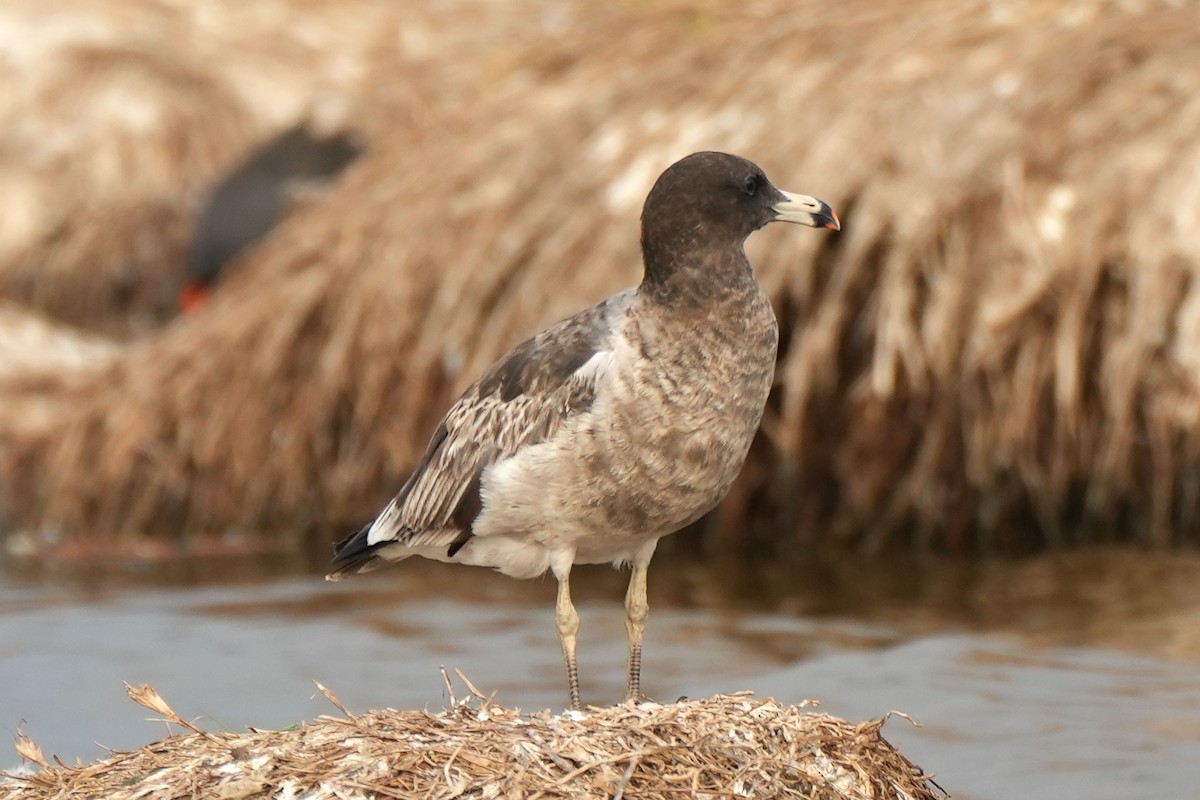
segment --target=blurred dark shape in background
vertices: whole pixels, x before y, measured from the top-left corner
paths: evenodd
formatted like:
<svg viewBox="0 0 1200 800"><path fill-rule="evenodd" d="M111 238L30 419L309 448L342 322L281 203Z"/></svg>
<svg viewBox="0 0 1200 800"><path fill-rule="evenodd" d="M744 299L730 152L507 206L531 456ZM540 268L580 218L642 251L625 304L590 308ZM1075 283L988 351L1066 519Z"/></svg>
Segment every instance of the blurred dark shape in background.
<svg viewBox="0 0 1200 800"><path fill-rule="evenodd" d="M5 57L0 71L0 134L0 296L72 326L125 341L155 335L178 314L179 291L186 271L188 245L202 201L215 183L259 143L308 119L321 131L344 130L347 106L357 94L376 50L395 49L400 13L391 4L366 0L348 14L343 3L267 0L252 5L221 1L199 4L165 4L157 0L60 0L48 16L43 0L11 0L0 5Z"/></svg>
<svg viewBox="0 0 1200 800"><path fill-rule="evenodd" d="M274 228L289 205L297 199L322 190L362 153L364 144L351 133L343 132L323 136L303 122L287 130L259 147L217 184L205 201L188 247L187 277L180 293L180 306L183 311L193 310L202 304L227 265Z"/></svg>

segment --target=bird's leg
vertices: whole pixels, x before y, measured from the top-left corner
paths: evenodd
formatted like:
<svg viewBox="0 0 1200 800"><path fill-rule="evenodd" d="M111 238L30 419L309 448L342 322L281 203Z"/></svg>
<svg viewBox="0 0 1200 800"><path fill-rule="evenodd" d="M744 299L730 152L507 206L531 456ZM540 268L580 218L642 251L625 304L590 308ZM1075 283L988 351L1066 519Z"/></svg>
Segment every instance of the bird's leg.
<svg viewBox="0 0 1200 800"><path fill-rule="evenodd" d="M639 561L634 564L626 596L626 625L629 647L627 691L627 701L638 702L641 697L640 681L641 661L641 653L645 623L648 616L648 604L646 595L648 560L644 562Z"/></svg>
<svg viewBox="0 0 1200 800"><path fill-rule="evenodd" d="M576 659L576 636L579 626L579 616L571 601L569 587L570 561L563 568L553 568L558 582L558 589L556 605L556 622L566 667L569 691L570 710L581 710L578 675Z"/></svg>

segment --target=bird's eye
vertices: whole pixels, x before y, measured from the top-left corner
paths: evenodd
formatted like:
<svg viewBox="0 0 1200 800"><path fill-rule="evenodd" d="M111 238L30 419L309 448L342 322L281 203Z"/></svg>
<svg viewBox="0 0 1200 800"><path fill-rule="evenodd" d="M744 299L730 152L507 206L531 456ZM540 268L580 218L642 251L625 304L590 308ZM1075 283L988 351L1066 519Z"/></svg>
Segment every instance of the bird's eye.
<svg viewBox="0 0 1200 800"><path fill-rule="evenodd" d="M752 174L746 177L742 190L747 196L754 196L760 188L761 182L760 176Z"/></svg>

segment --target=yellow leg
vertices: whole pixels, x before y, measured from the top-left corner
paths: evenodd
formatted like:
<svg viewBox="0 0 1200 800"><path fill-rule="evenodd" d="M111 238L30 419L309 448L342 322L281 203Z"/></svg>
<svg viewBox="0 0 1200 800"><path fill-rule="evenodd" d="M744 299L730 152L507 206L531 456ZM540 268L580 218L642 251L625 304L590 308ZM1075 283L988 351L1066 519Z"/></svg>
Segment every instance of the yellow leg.
<svg viewBox="0 0 1200 800"><path fill-rule="evenodd" d="M558 583L558 589L556 605L556 622L566 667L569 692L569 706L571 710L581 710L578 675L576 659L576 637L579 626L579 616L571 601L569 586L570 563L563 568L554 570Z"/></svg>
<svg viewBox="0 0 1200 800"><path fill-rule="evenodd" d="M641 653L645 623L648 616L648 604L646 595L648 563L635 563L632 572L625 601L626 611L626 625L629 647L627 691L627 701L638 702L641 698L640 676L641 666Z"/></svg>

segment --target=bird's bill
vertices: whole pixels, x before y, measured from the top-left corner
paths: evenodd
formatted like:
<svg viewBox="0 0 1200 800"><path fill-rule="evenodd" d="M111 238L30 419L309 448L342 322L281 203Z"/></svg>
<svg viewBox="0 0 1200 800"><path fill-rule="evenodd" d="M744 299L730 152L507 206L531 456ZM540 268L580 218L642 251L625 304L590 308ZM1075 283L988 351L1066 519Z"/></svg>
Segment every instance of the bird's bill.
<svg viewBox="0 0 1200 800"><path fill-rule="evenodd" d="M781 192L785 199L771 206L777 215L776 220L801 224L813 227L821 227L840 231L840 222L836 214L828 204L811 196Z"/></svg>

